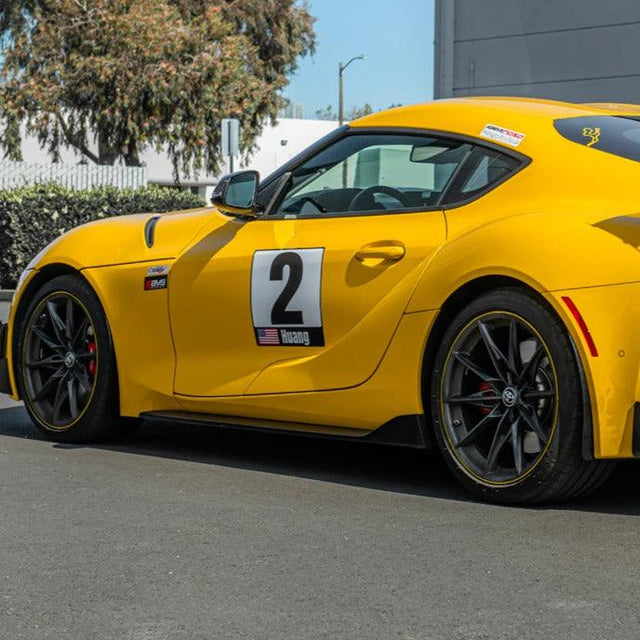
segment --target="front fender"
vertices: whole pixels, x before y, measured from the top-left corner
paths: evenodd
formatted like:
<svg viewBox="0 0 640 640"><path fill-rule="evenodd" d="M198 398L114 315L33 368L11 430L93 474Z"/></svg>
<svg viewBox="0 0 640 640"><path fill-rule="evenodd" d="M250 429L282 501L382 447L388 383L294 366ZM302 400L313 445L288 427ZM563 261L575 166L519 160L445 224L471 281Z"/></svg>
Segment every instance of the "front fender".
<svg viewBox="0 0 640 640"><path fill-rule="evenodd" d="M18 400L18 395L13 366L13 345L17 310L24 307L30 297L43 281L60 273L81 272L91 285L101 301L113 334L116 351L122 362L127 360L122 354L122 347L128 335L137 332L145 339L139 339L134 350L163 353L167 362L173 356L172 347L168 350L166 335L168 328L166 293L157 292L153 298L141 297L144 279L149 267L158 264L170 265L183 249L204 230L226 223L228 219L214 209L207 208L166 214L149 214L131 215L100 220L75 228L53 242L33 259L19 284L10 311L7 334L6 347L12 397ZM147 221L154 217L158 218L151 247L144 234ZM162 345L148 344L155 334L148 329L162 325ZM125 387L129 381L128 372L142 369L133 365L121 372ZM171 376L160 376L163 386ZM127 393L121 393L121 401L128 398ZM166 393L164 386L159 392Z"/></svg>
<svg viewBox="0 0 640 640"><path fill-rule="evenodd" d="M164 214L140 214L109 218L92 222L73 229L47 247L30 266L39 269L51 264L65 264L77 270L123 264L171 259L176 257L190 242L204 226L218 220L221 225L228 220L214 209L210 208ZM153 242L150 247L145 234L147 222L154 217L158 218L153 234Z"/></svg>

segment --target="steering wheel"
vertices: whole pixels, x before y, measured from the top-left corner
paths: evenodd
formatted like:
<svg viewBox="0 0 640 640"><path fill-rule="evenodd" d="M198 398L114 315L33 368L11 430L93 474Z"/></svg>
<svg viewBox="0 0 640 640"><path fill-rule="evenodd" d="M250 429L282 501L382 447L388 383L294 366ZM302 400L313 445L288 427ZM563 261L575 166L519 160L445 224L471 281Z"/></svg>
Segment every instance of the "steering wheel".
<svg viewBox="0 0 640 640"><path fill-rule="evenodd" d="M354 197L349 206L349 211L365 211L374 208L376 204L374 194L385 194L399 201L403 207L408 208L412 205L405 194L397 189L381 185L375 185L362 190Z"/></svg>

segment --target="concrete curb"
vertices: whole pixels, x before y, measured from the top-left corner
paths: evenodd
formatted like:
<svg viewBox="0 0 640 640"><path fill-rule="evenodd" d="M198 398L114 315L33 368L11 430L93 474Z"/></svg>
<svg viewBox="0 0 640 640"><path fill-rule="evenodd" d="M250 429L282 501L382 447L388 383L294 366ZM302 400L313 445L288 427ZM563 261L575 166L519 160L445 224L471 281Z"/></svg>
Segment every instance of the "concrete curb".
<svg viewBox="0 0 640 640"><path fill-rule="evenodd" d="M0 290L0 302L11 302L12 298L13 298L14 292L13 290Z"/></svg>

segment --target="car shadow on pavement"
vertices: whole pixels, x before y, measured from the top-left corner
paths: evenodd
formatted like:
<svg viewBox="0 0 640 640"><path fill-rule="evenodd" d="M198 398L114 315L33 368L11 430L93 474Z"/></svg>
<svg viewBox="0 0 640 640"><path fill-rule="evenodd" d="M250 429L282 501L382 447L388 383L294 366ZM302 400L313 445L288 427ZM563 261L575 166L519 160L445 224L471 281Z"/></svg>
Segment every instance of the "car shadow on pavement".
<svg viewBox="0 0 640 640"><path fill-rule="evenodd" d="M75 445L50 443L53 448L76 450L88 448L145 456L151 456L303 478L396 493L467 502L473 501L457 483L437 453L382 445L289 435L185 425L145 420L140 428L128 440L106 445ZM640 516L640 466L632 461L621 463L606 485L593 495L578 501L563 503L555 507L535 507L539 509L574 510ZM22 406L0 410L0 437L11 437L47 442L32 424Z"/></svg>

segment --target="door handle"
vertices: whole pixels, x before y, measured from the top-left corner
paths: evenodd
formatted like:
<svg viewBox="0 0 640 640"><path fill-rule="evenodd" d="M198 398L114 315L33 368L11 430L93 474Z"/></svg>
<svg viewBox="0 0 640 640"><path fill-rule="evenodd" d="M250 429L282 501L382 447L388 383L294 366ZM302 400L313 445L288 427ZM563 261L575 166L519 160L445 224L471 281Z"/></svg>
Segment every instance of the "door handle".
<svg viewBox="0 0 640 640"><path fill-rule="evenodd" d="M362 262L366 260L382 260L392 262L396 262L400 260L405 256L406 252L405 246L399 242L382 242L380 243L372 243L361 248L355 255L356 259Z"/></svg>

